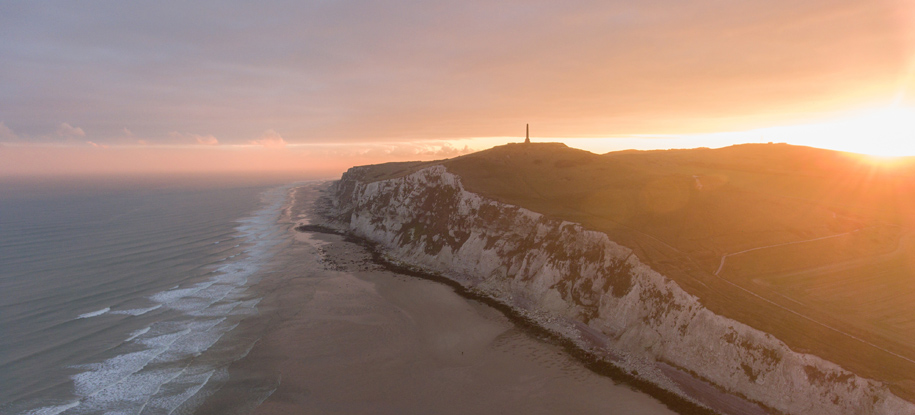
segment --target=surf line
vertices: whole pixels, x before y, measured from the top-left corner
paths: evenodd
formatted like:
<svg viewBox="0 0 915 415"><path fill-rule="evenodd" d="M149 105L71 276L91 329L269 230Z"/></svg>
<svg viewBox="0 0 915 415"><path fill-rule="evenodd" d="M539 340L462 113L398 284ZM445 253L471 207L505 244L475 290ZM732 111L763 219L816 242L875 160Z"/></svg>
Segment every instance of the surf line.
<svg viewBox="0 0 915 415"><path fill-rule="evenodd" d="M106 307L106 308L91 312L87 313L81 314L76 318L78 319L82 319L89 318L102 315L110 311L110 307Z"/></svg>

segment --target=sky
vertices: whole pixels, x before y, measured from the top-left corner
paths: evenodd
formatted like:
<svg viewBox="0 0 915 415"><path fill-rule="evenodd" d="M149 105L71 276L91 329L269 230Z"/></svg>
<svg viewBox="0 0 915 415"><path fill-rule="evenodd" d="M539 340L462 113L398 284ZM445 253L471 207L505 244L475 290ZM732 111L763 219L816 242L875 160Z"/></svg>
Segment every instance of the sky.
<svg viewBox="0 0 915 415"><path fill-rule="evenodd" d="M0 1L0 176L103 174L159 172L291 172L332 176L355 164L451 157L523 138L525 124L530 124L533 141L560 141L595 152L635 149L717 147L746 142L782 142L881 155L915 155L915 3L911 0L702 0L498 1L370 1L326 0L239 2L233 1Z"/></svg>

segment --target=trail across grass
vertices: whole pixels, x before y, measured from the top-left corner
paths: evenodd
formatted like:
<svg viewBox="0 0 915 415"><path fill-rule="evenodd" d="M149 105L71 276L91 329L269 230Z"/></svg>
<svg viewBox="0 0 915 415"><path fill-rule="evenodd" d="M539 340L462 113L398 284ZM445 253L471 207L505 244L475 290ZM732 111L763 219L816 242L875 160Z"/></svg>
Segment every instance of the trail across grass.
<svg viewBox="0 0 915 415"><path fill-rule="evenodd" d="M759 247L749 249L733 253L723 255L721 259L720 264L714 275L718 276L723 269L727 257L750 252L760 250L776 247L803 243L839 237L852 234L867 228L861 228L853 231L843 233L829 236L822 237L799 241L770 245Z"/></svg>

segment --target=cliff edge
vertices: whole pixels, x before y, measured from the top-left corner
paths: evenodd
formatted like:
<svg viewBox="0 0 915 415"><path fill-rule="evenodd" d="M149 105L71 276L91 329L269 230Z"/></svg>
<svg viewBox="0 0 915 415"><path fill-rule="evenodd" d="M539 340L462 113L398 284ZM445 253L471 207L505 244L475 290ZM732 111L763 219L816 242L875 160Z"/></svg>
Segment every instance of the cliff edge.
<svg viewBox="0 0 915 415"><path fill-rule="evenodd" d="M442 165L416 163L402 166L408 171L381 175L372 167L352 168L329 189L330 209L326 213L330 224L379 244L388 257L401 263L437 273L510 306L538 321L541 325L575 341L582 348L636 376L693 401L724 413L763 413L771 411L793 414L915 414L915 406L893 394L885 384L861 377L819 357L794 351L776 337L715 313L671 279L644 264L633 250L611 240L606 233L586 229L581 224L550 217L465 190L461 178Z"/></svg>

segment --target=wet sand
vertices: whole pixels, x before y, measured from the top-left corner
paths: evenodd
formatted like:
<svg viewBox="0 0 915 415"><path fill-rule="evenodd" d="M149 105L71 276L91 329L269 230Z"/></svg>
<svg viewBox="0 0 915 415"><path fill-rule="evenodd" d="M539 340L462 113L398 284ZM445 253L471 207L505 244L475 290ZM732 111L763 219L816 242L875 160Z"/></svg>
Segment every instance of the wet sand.
<svg viewBox="0 0 915 415"><path fill-rule="evenodd" d="M230 367L230 380L197 413L314 414L386 414L423 413L452 414L481 413L674 414L655 398L592 372L556 345L534 338L495 309L462 297L447 285L390 272L373 263L367 249L336 235L295 232L291 229L317 191L298 192L296 204L287 211L293 245L276 257L276 263L256 286L264 293L259 316L248 321L237 335L259 339L248 355Z"/></svg>

